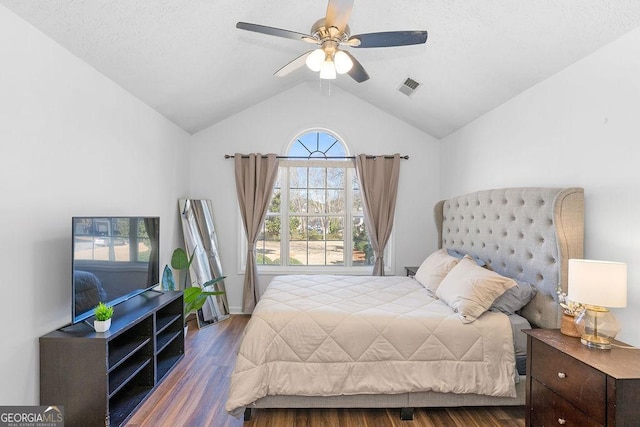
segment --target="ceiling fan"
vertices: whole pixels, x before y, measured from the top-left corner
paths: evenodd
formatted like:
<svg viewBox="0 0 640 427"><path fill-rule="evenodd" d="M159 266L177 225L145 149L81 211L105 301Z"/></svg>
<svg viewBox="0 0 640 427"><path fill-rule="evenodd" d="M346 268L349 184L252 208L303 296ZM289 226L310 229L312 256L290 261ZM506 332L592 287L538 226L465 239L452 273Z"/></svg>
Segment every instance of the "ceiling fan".
<svg viewBox="0 0 640 427"><path fill-rule="evenodd" d="M287 75L305 64L312 70L320 73L320 79L335 79L337 74L348 73L356 82L363 82L369 79L369 75L358 61L343 47L360 48L370 48L412 45L425 43L427 39L427 31L401 31L381 32L351 35L347 23L352 11L354 0L329 0L326 17L320 19L312 26L310 34L306 34L262 25L243 22L238 22L235 26L239 29L256 32L268 35L303 41L320 46L317 48L306 52L276 71L275 75L281 77Z"/></svg>

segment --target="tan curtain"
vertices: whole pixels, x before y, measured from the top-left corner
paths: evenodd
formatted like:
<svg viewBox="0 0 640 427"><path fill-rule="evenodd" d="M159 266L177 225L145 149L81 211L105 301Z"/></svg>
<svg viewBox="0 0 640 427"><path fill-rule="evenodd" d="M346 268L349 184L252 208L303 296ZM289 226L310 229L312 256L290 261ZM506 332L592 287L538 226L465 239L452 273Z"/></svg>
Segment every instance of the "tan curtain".
<svg viewBox="0 0 640 427"><path fill-rule="evenodd" d="M397 153L392 156L370 156L362 154L356 157L356 168L360 184L363 201L365 222L370 240L375 256L375 262L372 275L384 276L384 251L391 233L393 224L399 177L400 157Z"/></svg>
<svg viewBox="0 0 640 427"><path fill-rule="evenodd" d="M251 313L258 300L257 285L257 277L256 252L255 245L265 219L278 171L278 161L275 154L263 155L259 153L246 155L236 153L234 157L237 195L247 239L248 247L243 294L243 312Z"/></svg>

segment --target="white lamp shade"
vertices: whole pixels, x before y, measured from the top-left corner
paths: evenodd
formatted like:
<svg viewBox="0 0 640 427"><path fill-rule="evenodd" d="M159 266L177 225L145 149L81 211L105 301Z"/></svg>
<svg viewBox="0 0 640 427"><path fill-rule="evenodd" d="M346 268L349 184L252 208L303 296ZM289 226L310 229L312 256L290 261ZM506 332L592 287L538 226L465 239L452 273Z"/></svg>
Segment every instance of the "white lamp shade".
<svg viewBox="0 0 640 427"><path fill-rule="evenodd" d="M315 72L321 71L321 67L325 59L325 54L322 49L318 48L309 54L306 59L305 62L308 68Z"/></svg>
<svg viewBox="0 0 640 427"><path fill-rule="evenodd" d="M583 304L602 307L627 307L627 265L624 263L592 260L570 259L568 265L568 299Z"/></svg>
<svg viewBox="0 0 640 427"><path fill-rule="evenodd" d="M337 51L334 56L334 61L337 74L344 74L351 70L353 66L353 62L349 56L343 51Z"/></svg>
<svg viewBox="0 0 640 427"><path fill-rule="evenodd" d="M319 76L322 79L336 79L336 69L333 62L329 60L327 60L322 63Z"/></svg>

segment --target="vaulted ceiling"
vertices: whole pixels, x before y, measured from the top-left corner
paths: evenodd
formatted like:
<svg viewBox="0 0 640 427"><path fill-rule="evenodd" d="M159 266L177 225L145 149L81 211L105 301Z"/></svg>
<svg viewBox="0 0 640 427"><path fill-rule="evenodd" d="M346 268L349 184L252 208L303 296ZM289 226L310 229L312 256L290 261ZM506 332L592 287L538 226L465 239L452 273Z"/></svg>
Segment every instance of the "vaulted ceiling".
<svg viewBox="0 0 640 427"><path fill-rule="evenodd" d="M399 30L428 30L429 36L426 45L350 50L372 77L359 84L346 75L321 84L317 74L303 67L285 77L275 77L273 72L311 48L303 42L268 36L235 29L236 22L243 21L308 33L316 20L325 16L328 0L90 0L0 0L2 4L134 95L190 133L195 133L274 95L306 81L318 81L318 91L326 90L327 85L335 85L361 99L438 138L448 135L481 115L640 25L640 0L420 0L356 0L349 23L353 34ZM421 84L411 98L397 91L408 76Z"/></svg>

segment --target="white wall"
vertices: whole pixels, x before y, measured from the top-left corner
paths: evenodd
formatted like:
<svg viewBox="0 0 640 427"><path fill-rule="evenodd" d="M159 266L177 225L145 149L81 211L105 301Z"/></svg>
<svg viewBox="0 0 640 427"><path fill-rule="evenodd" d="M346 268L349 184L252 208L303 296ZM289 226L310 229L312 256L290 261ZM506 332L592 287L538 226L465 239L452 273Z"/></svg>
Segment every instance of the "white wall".
<svg viewBox="0 0 640 427"><path fill-rule="evenodd" d="M212 199L214 209L214 220L219 239L220 253L230 307L236 312L240 311L244 276L238 273L238 229L242 227L238 214L233 161L223 159L224 154L256 152L284 153L288 145L294 137L305 130L318 127L332 130L342 138L354 153L383 154L397 152L411 156L409 161L402 160L394 230L396 251L395 274L405 274L403 266L420 264L425 257L436 248L436 237L432 211L433 205L438 199L438 144L436 139L404 123L332 85L330 93L325 88L321 91L318 83L306 83L298 86L236 115L193 136L191 155L191 197ZM262 292L272 277L260 276L260 287Z"/></svg>
<svg viewBox="0 0 640 427"><path fill-rule="evenodd" d="M157 215L161 217L161 262L169 262L170 250L181 241L178 225L177 199L186 194L188 187L187 165L190 136L0 5L0 51L3 57L0 72L0 255L2 270L2 296L0 300L0 404L5 405L33 405L39 402L39 372L38 337L71 322L71 217L75 215Z"/></svg>
<svg viewBox="0 0 640 427"><path fill-rule="evenodd" d="M580 186L585 188L585 258L627 262L628 266L628 308L614 310L624 328L618 339L640 346L640 325L637 321L637 314L640 309L640 159L640 28L632 32L534 87L478 119L461 130L441 141L441 196L446 197L482 189L517 186Z"/></svg>

